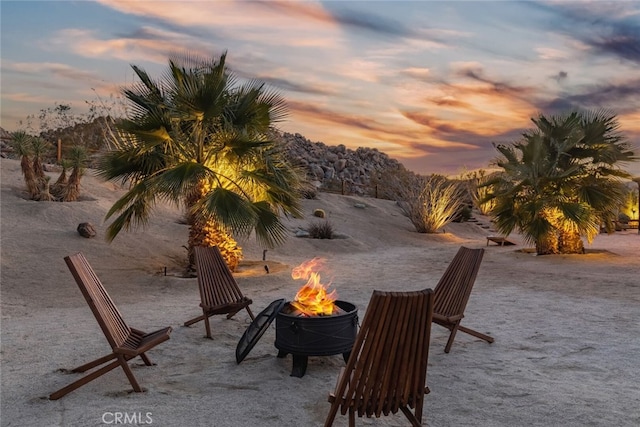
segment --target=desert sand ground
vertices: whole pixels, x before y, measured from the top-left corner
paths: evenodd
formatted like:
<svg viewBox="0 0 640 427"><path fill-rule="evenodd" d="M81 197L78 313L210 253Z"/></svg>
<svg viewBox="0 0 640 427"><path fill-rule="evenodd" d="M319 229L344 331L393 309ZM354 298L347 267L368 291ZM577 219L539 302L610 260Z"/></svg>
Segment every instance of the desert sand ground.
<svg viewBox="0 0 640 427"><path fill-rule="evenodd" d="M235 362L235 348L250 320L245 311L228 320L222 315L212 318L213 340L206 339L202 322L188 328L180 325L200 312L196 279L181 277L187 232L178 209L163 206L146 229L120 235L110 244L104 240L105 213L123 191L112 184L100 182L88 172L83 181L83 200L75 203L35 202L22 198L23 186L18 161L1 159L1 426L87 426L116 424L115 413L127 414L130 423L164 426L322 426L328 410L327 395L344 363L341 356L311 357L304 378L290 377L292 358L276 358L274 324L240 365ZM417 234L394 202L321 193L317 200L304 200L305 219L285 221L293 234L286 244L266 253L252 240L240 242L246 257L236 277L244 293L252 299L255 314L277 298L291 300L302 283L290 277L291 268L315 256L327 258L333 286L340 298L357 305L361 319L373 290L412 290L434 287L460 245L487 249L462 323L496 337L493 345L459 332L450 354L443 353L448 332L434 324L427 377L431 393L425 397L424 423L429 426L640 426L640 237L635 230L598 236L584 255L538 257L522 251L526 246L514 235L515 246L486 246L486 236L493 233L485 217L477 224L453 224L437 235ZM157 366L145 367L137 360L132 362L134 373L147 392L135 394L119 368L54 402L46 397L79 376L62 372L108 353L109 347L62 258L78 251L84 252L130 326L149 331L171 325L174 329L170 339L148 353ZM323 208L341 239L319 240L292 237L295 230L309 225L315 208ZM406 426L402 413L378 419L357 419L358 426ZM99 233L95 239L81 238L75 229L80 222L93 222ZM347 426L347 417L339 417L336 426Z"/></svg>

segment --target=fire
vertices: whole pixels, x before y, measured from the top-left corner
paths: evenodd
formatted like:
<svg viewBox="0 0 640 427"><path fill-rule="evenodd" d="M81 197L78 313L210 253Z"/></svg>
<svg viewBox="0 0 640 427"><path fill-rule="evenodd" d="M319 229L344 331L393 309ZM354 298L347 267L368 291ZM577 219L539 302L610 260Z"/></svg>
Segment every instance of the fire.
<svg viewBox="0 0 640 427"><path fill-rule="evenodd" d="M334 302L337 298L337 294L335 290L329 293L324 285L320 281L320 276L318 272L324 265L324 259L316 257L299 265L292 270L292 278L296 280L300 279L307 280L306 284L300 288L291 304L300 314L308 316L329 315L333 314L338 310Z"/></svg>

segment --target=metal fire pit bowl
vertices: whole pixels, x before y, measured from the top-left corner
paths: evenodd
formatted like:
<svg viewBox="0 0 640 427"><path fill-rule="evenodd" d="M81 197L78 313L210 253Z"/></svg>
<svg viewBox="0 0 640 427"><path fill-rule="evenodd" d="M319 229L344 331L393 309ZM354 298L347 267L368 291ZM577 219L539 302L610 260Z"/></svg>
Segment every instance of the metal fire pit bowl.
<svg viewBox="0 0 640 427"><path fill-rule="evenodd" d="M302 377L306 371L308 356L328 356L342 353L344 360L347 361L356 338L358 319L356 306L348 302L338 300L334 303L343 311L339 314L324 316L299 316L295 314L290 314L291 309L290 303L286 303L283 308L276 316L276 334L275 347L279 350L278 357L283 359L288 354L293 354L293 366L291 376Z"/></svg>

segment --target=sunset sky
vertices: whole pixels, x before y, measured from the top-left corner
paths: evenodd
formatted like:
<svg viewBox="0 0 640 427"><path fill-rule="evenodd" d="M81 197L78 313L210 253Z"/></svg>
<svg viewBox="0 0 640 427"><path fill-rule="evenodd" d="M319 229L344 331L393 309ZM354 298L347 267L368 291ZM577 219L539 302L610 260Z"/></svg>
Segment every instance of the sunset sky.
<svg viewBox="0 0 640 427"><path fill-rule="evenodd" d="M213 58L228 50L227 63L242 78L258 78L279 91L287 101L291 114L278 128L330 145L378 148L416 172L455 174L467 169L486 168L496 154L491 142L511 142L531 125L530 118L541 113L551 114L576 109L605 109L618 115L622 130L640 152L640 1L563 1L213 1L1 1L1 126L10 132L19 129L19 120L57 104L70 104L76 113L83 112L87 101L107 100L133 81L132 63L160 78L170 54L186 51ZM640 161L626 168L640 176Z"/></svg>

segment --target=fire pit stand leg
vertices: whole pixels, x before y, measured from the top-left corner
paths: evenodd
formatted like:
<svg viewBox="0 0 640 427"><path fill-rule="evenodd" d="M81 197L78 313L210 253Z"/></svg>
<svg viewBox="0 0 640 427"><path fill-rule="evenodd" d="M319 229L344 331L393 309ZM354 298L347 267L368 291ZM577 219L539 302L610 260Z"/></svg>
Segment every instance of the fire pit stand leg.
<svg viewBox="0 0 640 427"><path fill-rule="evenodd" d="M308 361L308 356L304 355L300 355L292 354L293 358L292 372L291 372L290 376L296 377L300 378L304 376L306 372ZM283 350L279 350L277 356L279 358L285 358L289 353Z"/></svg>
<svg viewBox="0 0 640 427"><path fill-rule="evenodd" d="M299 355L293 354L293 362L292 371L290 375L291 376L300 378L304 376L306 372L308 359L307 355Z"/></svg>

